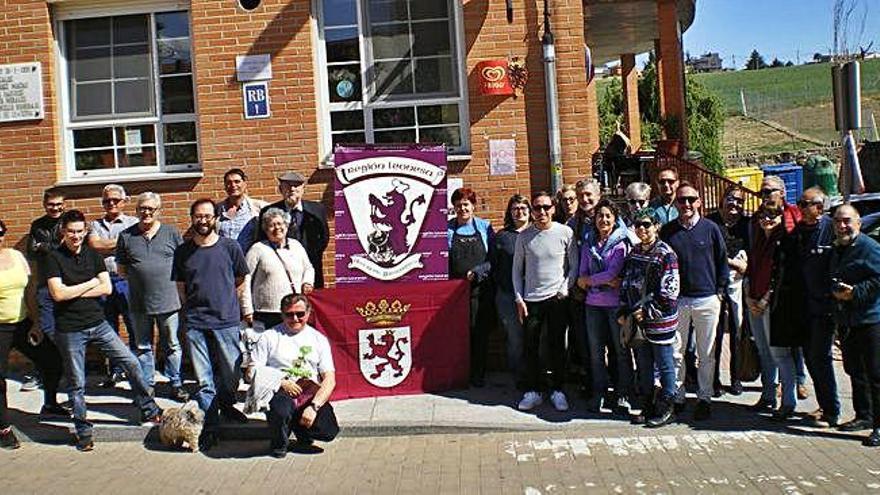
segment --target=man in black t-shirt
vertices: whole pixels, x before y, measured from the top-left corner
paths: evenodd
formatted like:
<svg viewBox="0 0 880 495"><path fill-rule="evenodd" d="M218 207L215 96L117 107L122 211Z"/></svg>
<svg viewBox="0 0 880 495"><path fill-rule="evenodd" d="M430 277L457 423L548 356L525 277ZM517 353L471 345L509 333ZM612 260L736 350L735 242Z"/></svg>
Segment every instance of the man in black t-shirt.
<svg viewBox="0 0 880 495"><path fill-rule="evenodd" d="M111 361L120 364L127 374L144 424L157 425L161 419L161 411L154 400L136 358L104 319L104 312L99 299L113 292L110 279L102 257L84 243L87 233L85 217L79 210L71 210L61 215L60 224L63 237L61 245L47 254L45 272L49 293L53 300L57 342L71 389L77 449L84 451L93 450L92 425L86 418L87 412L84 394L85 380L85 352L88 344L95 344Z"/></svg>

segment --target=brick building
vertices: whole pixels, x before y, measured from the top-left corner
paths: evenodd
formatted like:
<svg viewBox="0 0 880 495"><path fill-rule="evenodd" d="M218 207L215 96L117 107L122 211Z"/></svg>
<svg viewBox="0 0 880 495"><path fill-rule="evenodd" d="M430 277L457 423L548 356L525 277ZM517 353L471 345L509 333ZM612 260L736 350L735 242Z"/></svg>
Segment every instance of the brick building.
<svg viewBox="0 0 880 495"><path fill-rule="evenodd" d="M98 217L100 189L109 182L122 183L132 195L149 189L163 195L164 221L186 225L189 202L200 197L222 198L222 172L235 165L249 173L251 195L271 201L277 198L275 175L295 169L310 178L305 197L332 204L331 149L338 142L445 142L449 148L449 176L460 177L482 197L477 213L498 223L508 195L548 187L550 181L548 139L542 55L543 2L511 2L511 13L501 0L263 0L250 11L234 0L4 0L0 12L0 77L8 64L41 62L44 113L41 119L0 122L0 165L8 184L0 205L0 216L9 225L12 243L22 241L30 221L41 214L41 192L52 185L64 188L72 206ZM635 54L657 48L662 112L680 118L684 111L681 34L693 21L696 0L552 0L550 10L556 49L564 182L573 182L589 172L591 155L598 150L598 118L595 85L586 79L585 44L595 66L620 58L626 95L630 95L627 123L632 135L639 137ZM272 74L269 83L270 118L245 120L241 85L236 76L236 56L269 55ZM479 61L513 56L523 57L530 76L521 96L481 96L475 68ZM489 176L488 141L503 138L517 140L517 174ZM332 272L332 242L324 266Z"/></svg>

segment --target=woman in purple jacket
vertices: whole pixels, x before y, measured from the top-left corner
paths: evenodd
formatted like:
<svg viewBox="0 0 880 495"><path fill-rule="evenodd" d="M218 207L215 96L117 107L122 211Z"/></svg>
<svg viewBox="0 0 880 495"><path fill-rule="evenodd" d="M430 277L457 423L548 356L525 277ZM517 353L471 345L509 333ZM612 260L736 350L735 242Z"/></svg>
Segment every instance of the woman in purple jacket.
<svg viewBox="0 0 880 495"><path fill-rule="evenodd" d="M615 414L625 416L629 414L629 394L633 377L633 367L631 351L621 346L619 337L620 329L617 319L617 312L620 305L619 290L619 276L630 248L625 225L618 223L619 209L611 202L604 198L595 205L594 224L586 239L581 252L580 268L577 284L586 291L585 307L586 317L586 338L592 381L592 393L587 406L589 412L599 412L602 398L608 386L608 375L605 364L605 348L616 355L617 382L614 386L614 401L607 405Z"/></svg>

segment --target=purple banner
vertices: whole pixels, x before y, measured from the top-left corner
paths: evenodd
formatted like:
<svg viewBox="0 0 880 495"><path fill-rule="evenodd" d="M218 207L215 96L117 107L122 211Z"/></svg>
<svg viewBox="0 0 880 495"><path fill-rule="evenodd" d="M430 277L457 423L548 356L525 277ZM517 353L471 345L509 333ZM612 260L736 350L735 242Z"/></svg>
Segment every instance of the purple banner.
<svg viewBox="0 0 880 495"><path fill-rule="evenodd" d="M335 272L337 285L448 280L448 257L446 193L446 151L444 146L414 144L394 146L339 146L335 152Z"/></svg>

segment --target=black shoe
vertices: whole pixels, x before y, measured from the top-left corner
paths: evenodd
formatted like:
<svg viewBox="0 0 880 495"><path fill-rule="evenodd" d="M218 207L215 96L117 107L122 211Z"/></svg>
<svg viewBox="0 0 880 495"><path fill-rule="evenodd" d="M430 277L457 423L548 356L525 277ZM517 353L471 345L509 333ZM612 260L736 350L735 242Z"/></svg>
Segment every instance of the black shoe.
<svg viewBox="0 0 880 495"><path fill-rule="evenodd" d="M862 441L862 445L868 447L880 447L880 428L874 428L869 436Z"/></svg>
<svg viewBox="0 0 880 495"><path fill-rule="evenodd" d="M656 428L664 426L675 421L676 417L673 406L667 401L661 401L657 407L657 414L649 418L646 423L646 427L651 428Z"/></svg>
<svg viewBox="0 0 880 495"><path fill-rule="evenodd" d="M81 452L89 452L94 450L94 442L91 436L85 436L81 437L77 436L75 438L75 445L77 450Z"/></svg>
<svg viewBox="0 0 880 495"><path fill-rule="evenodd" d="M71 418L71 412L66 408L58 404L44 404L41 408L39 414L42 417L52 417Z"/></svg>
<svg viewBox="0 0 880 495"><path fill-rule="evenodd" d="M855 432L869 429L873 426L871 421L866 419L856 417L854 419L844 423L838 426L838 430L844 432Z"/></svg>
<svg viewBox="0 0 880 495"><path fill-rule="evenodd" d="M775 410L776 406L775 401L770 400L766 400L762 398L756 403L750 407L753 411L760 412L771 412Z"/></svg>
<svg viewBox="0 0 880 495"><path fill-rule="evenodd" d="M218 445L219 441L217 433L212 431L203 431L200 436L199 441L199 449L202 451L207 451L214 447Z"/></svg>
<svg viewBox="0 0 880 495"><path fill-rule="evenodd" d="M483 388L485 385L485 381L484 377L480 376L475 376L470 379L470 383L472 387L477 388Z"/></svg>
<svg viewBox="0 0 880 495"><path fill-rule="evenodd" d="M246 415L233 406L225 406L220 408L220 413L221 417L228 422L233 422L243 424L247 423L248 419Z"/></svg>
<svg viewBox="0 0 880 495"><path fill-rule="evenodd" d="M771 420L778 422L786 422L794 417L794 407L781 407L772 414Z"/></svg>
<svg viewBox="0 0 880 495"><path fill-rule="evenodd" d="M675 402L674 405L674 412L676 415L680 414L684 412L686 408L686 402Z"/></svg>
<svg viewBox="0 0 880 495"><path fill-rule="evenodd" d="M696 421L708 420L711 416L711 405L709 401L699 400L694 412L693 419Z"/></svg>
<svg viewBox="0 0 880 495"><path fill-rule="evenodd" d="M301 441L297 440L297 441L293 443L290 450L296 453L303 454L319 454L324 452L324 449L315 445L314 445L312 441Z"/></svg>
<svg viewBox="0 0 880 495"><path fill-rule="evenodd" d="M22 447L19 441L11 427L9 427L5 433L0 433L0 448L8 450L14 450Z"/></svg>
<svg viewBox="0 0 880 495"><path fill-rule="evenodd" d="M723 396L724 392L723 387L719 386L713 389L713 398L719 398Z"/></svg>
<svg viewBox="0 0 880 495"><path fill-rule="evenodd" d="M270 455L275 458L278 459L282 459L286 457L287 453L287 448L286 447L282 448L273 449L270 451Z"/></svg>
<svg viewBox="0 0 880 495"><path fill-rule="evenodd" d="M738 396L742 394L743 392L743 386L741 382L740 381L736 381L732 382L727 392L734 396Z"/></svg>
<svg viewBox="0 0 880 495"><path fill-rule="evenodd" d="M169 396L169 398L178 402L187 402L190 396L187 392L181 385L177 387L172 387Z"/></svg>
<svg viewBox="0 0 880 495"><path fill-rule="evenodd" d="M100 383L100 387L105 388L113 388L118 383L126 380L124 373L120 372L112 372L106 380Z"/></svg>
<svg viewBox="0 0 880 495"><path fill-rule="evenodd" d="M646 424L648 419L656 415L654 402L650 402L644 405L639 413L631 416L631 424L638 425L642 425Z"/></svg>

